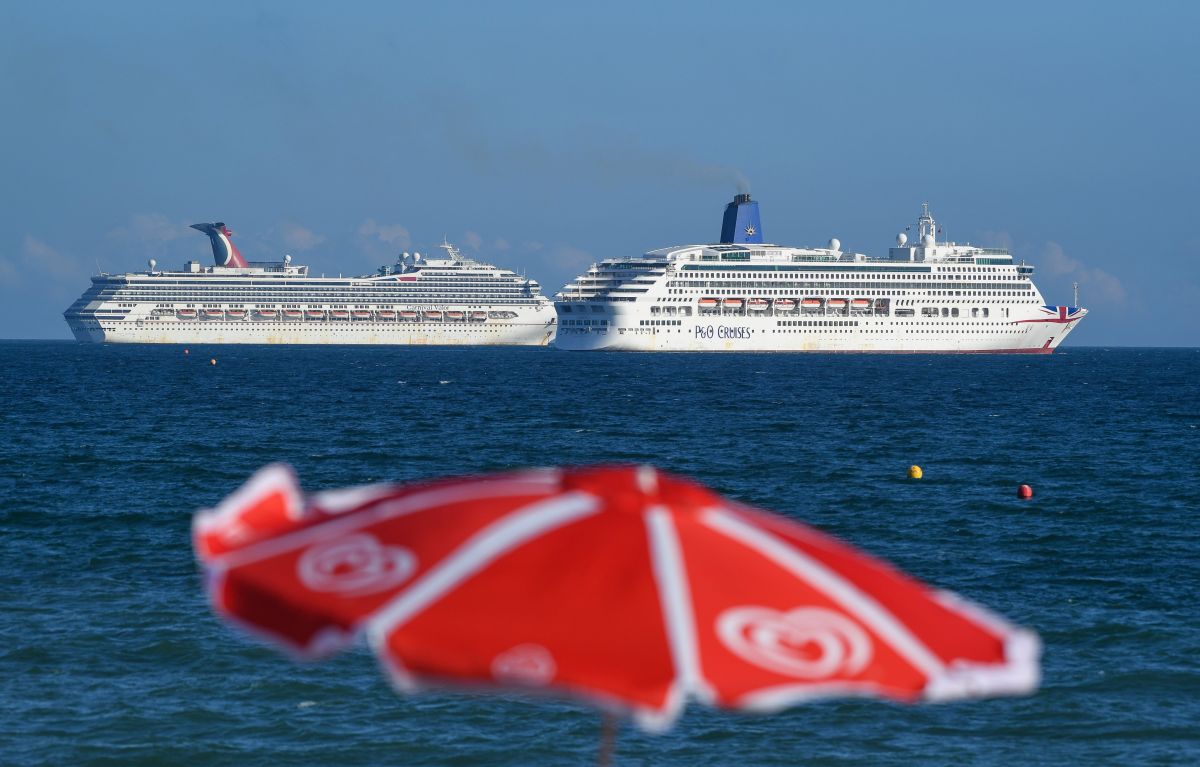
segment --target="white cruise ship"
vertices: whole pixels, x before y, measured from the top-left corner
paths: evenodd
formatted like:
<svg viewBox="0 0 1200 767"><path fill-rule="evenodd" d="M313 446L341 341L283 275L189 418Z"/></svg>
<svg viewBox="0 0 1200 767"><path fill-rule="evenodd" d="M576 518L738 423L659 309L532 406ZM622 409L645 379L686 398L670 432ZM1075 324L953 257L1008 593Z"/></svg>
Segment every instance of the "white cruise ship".
<svg viewBox="0 0 1200 767"><path fill-rule="evenodd" d="M892 352L927 353L1051 353L1088 312L1076 306L1048 305L1032 281L1033 266L1015 262L1007 250L937 241L939 230L926 205L919 219L915 244L902 232L885 259L842 251L836 238L825 248L793 248L764 243L757 202L741 193L726 207L720 243L662 248L634 258L614 258L595 265L564 288L555 301L559 327L555 346L570 350Z"/></svg>
<svg viewBox="0 0 1200 767"><path fill-rule="evenodd" d="M222 223L192 225L209 236L217 265L206 268L196 261L186 263L182 271L158 271L152 259L146 272L95 276L90 287L63 315L79 341L137 343L401 344L456 345L547 345L554 337L556 322L550 301L541 294L538 283L501 268L464 257L451 244L443 243L444 257L424 258L418 253L402 255L394 266L381 267L376 274L358 277L311 277L306 266L293 265L289 256L280 262L247 262L232 243L230 230Z"/></svg>

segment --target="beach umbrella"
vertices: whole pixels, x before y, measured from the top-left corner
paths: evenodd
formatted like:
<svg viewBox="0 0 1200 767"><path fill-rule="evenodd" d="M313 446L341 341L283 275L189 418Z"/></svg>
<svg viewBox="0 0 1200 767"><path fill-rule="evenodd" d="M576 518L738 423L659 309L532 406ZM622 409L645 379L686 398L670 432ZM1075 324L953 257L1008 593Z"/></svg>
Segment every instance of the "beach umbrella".
<svg viewBox="0 0 1200 767"><path fill-rule="evenodd" d="M821 696L868 695L909 702L1030 693L1039 681L1038 637L948 592L929 588L885 563L808 526L725 498L691 481L644 467L549 469L403 485L376 485L302 495L291 469L275 464L264 468L216 508L196 514L193 533L211 599L219 613L303 657L326 655L364 635L398 688L407 691L439 685L467 685L476 689L545 691L588 700L611 712L627 713L648 730L668 727L689 698L721 708L768 712Z"/></svg>

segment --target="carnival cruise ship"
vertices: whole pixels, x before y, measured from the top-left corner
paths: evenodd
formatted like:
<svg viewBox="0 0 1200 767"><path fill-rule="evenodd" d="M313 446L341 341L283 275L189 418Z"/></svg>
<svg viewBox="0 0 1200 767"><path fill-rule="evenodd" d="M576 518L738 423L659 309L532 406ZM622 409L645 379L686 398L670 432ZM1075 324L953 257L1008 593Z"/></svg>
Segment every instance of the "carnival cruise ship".
<svg viewBox="0 0 1200 767"><path fill-rule="evenodd" d="M902 231L885 259L844 251L836 238L825 248L793 248L764 243L758 205L748 194L739 194L725 209L720 243L663 248L635 258L614 258L595 265L564 288L554 301L559 325L555 346L570 350L892 352L929 353L1051 353L1088 312L1077 306L1048 305L1032 281L1033 267L1014 260L1008 250L937 241L938 227L926 204L918 221L915 243Z"/></svg>
<svg viewBox="0 0 1200 767"><path fill-rule="evenodd" d="M443 243L444 255L432 259L404 252L394 266L381 267L376 274L357 277L311 277L306 266L292 265L290 256L279 262L247 262L232 243L232 231L220 223L192 225L210 237L216 265L206 267L192 260L180 271L158 271L152 259L146 272L94 276L91 287L63 313L75 337L81 341L143 343L399 344L458 345L547 345L554 337L556 321L551 302L541 294L538 283L508 270L465 257L449 243Z"/></svg>

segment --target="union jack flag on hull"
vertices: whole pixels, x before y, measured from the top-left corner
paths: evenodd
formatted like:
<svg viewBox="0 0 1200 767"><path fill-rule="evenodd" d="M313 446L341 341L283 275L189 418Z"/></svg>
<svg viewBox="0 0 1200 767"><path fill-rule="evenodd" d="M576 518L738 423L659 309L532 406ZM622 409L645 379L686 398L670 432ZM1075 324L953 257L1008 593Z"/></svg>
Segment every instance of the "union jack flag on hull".
<svg viewBox="0 0 1200 767"><path fill-rule="evenodd" d="M1080 319L1086 314L1086 310L1080 307L1043 305L1039 310L1043 316L1037 319L1023 320L1017 322L1041 322L1060 323L1064 324L1073 322Z"/></svg>

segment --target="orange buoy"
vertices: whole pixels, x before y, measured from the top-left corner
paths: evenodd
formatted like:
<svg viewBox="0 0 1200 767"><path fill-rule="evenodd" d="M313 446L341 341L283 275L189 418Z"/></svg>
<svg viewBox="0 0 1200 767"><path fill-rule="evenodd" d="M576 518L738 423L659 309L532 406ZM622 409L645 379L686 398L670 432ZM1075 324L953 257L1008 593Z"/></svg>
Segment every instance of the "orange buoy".
<svg viewBox="0 0 1200 767"><path fill-rule="evenodd" d="M1021 499L1031 499L1033 495L1032 488L1026 484L1019 485L1017 496Z"/></svg>

